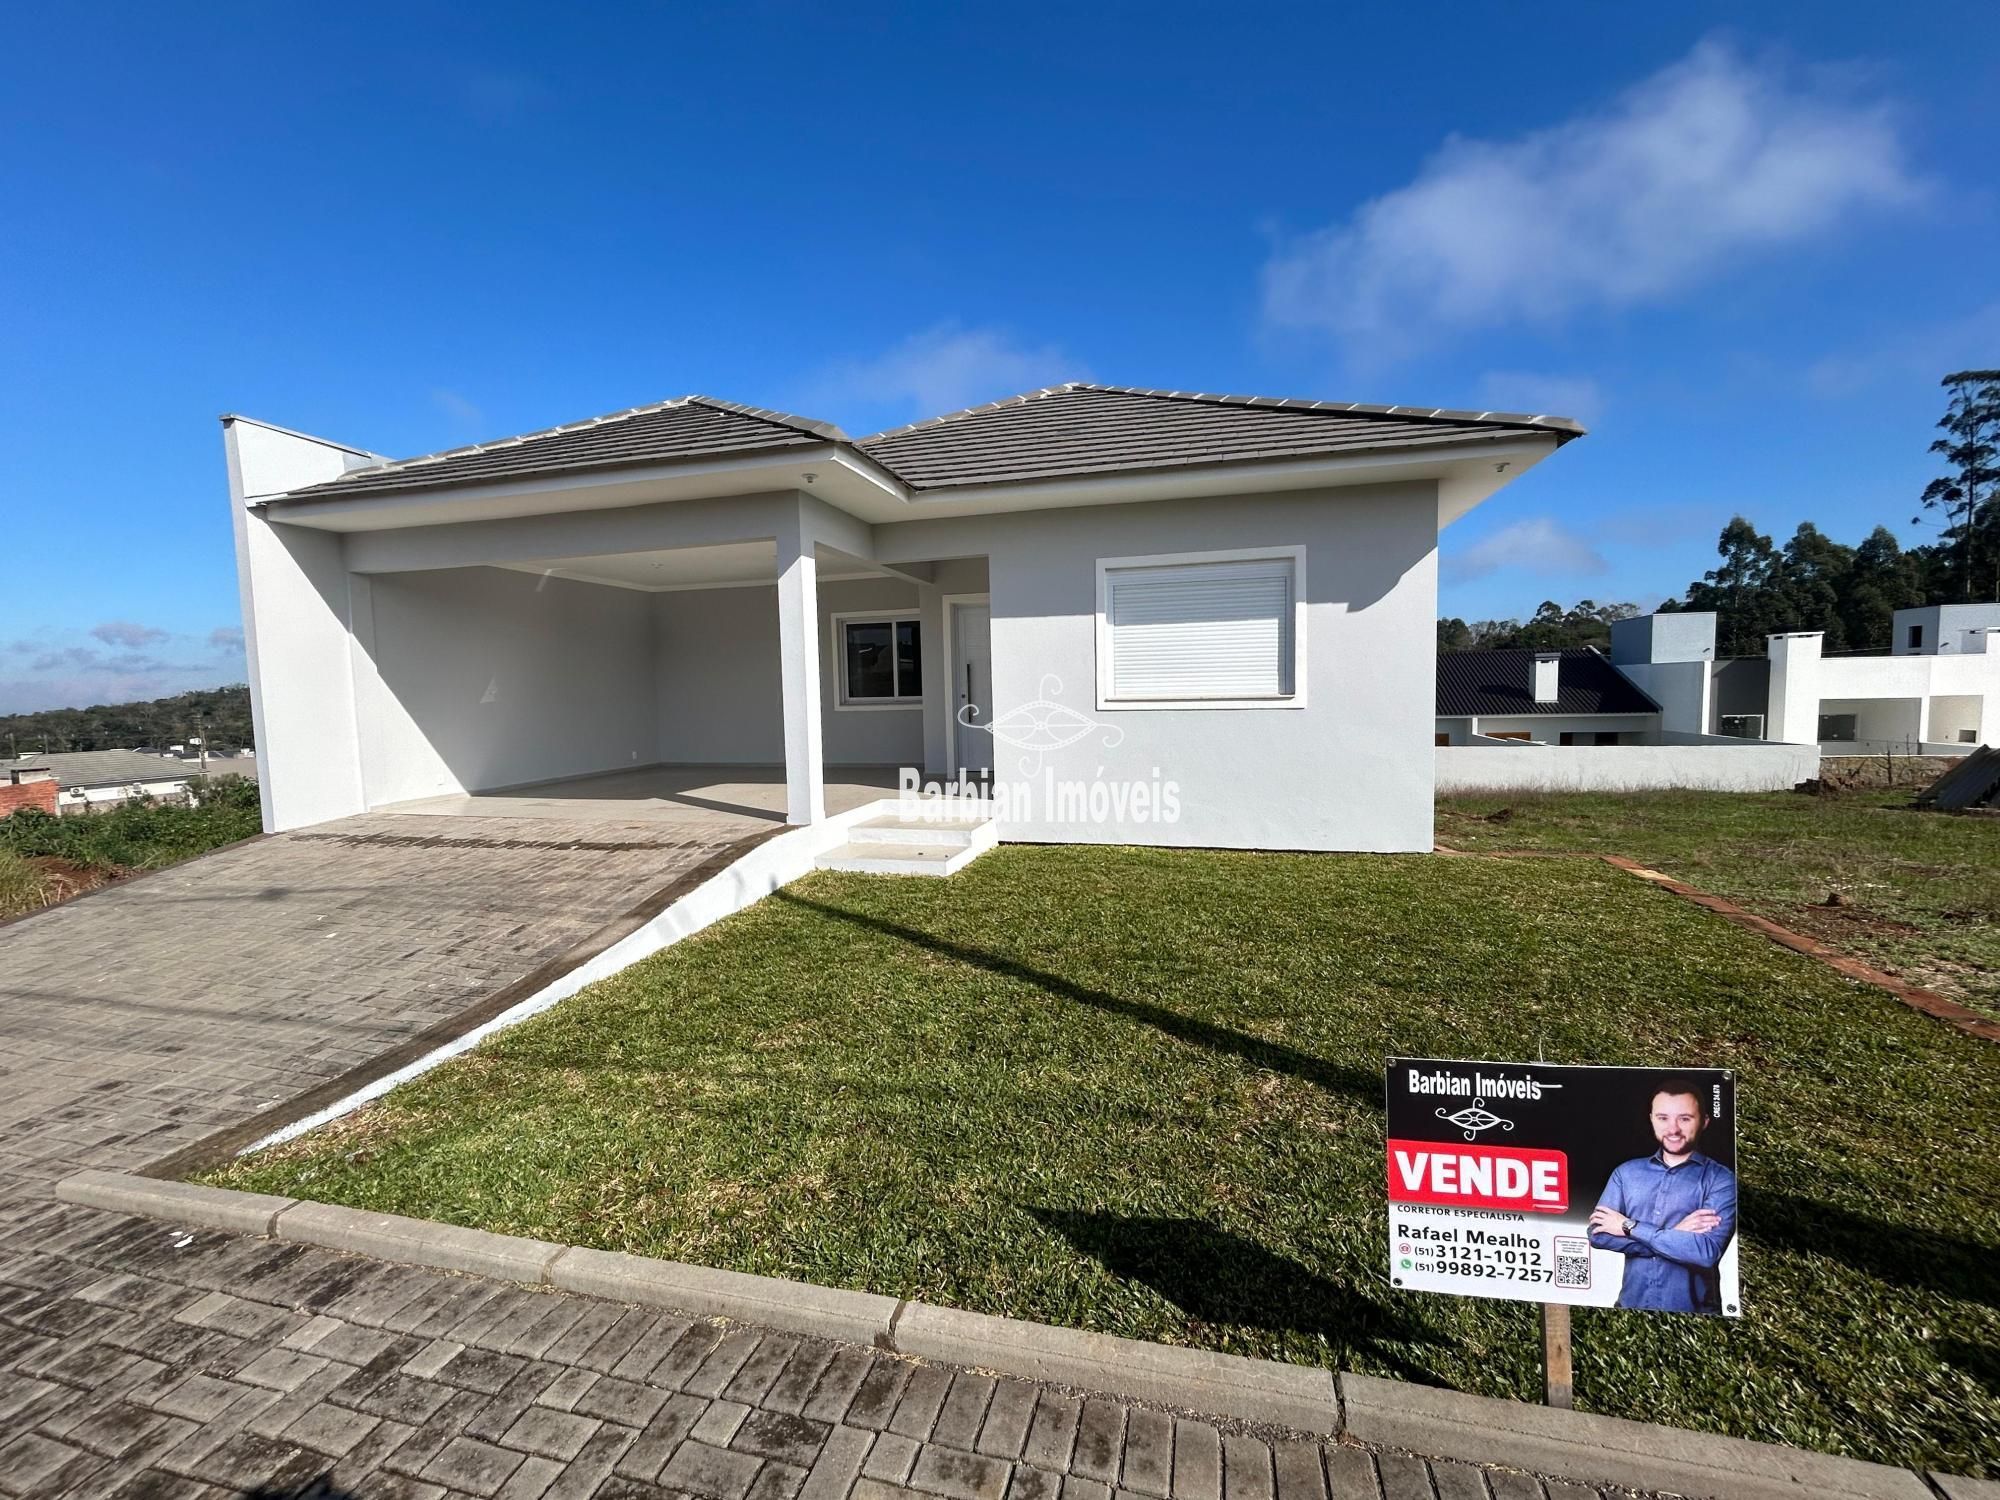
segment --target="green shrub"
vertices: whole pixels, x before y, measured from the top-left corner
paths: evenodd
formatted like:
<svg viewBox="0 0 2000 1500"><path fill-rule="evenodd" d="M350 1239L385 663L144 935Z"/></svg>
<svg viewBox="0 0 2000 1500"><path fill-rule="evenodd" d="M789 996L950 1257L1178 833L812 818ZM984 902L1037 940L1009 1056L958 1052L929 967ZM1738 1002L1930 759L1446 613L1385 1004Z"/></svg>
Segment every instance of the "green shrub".
<svg viewBox="0 0 2000 1500"><path fill-rule="evenodd" d="M88 868L155 869L241 839L261 830L257 784L241 777L191 782L191 803L183 805L136 799L104 812L59 817L32 808L0 820L0 850L21 856L54 856Z"/></svg>

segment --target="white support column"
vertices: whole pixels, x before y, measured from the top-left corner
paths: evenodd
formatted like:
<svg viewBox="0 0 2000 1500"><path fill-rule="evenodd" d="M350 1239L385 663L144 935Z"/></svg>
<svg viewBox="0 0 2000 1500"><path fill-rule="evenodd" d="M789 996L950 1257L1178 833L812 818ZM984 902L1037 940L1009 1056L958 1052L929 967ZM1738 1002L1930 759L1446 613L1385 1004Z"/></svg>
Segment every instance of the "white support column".
<svg viewBox="0 0 2000 1500"><path fill-rule="evenodd" d="M815 823L825 818L816 570L812 537L799 516L777 539L779 627L787 791L787 822L797 825Z"/></svg>
<svg viewBox="0 0 2000 1500"><path fill-rule="evenodd" d="M1822 697L1820 677L1823 640L1822 632L1797 632L1767 636L1769 667L1765 736L1768 740L1798 744L1818 744L1818 714Z"/></svg>

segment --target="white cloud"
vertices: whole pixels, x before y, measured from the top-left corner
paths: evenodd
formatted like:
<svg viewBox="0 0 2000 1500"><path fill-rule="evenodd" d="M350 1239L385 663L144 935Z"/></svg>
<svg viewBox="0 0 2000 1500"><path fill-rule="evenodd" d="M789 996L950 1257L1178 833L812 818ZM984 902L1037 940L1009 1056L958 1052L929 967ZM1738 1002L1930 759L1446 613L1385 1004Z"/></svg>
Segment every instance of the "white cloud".
<svg viewBox="0 0 2000 1500"><path fill-rule="evenodd" d="M1868 212L1915 202L1927 189L1906 163L1893 114L1884 103L1857 102L1770 65L1753 65L1724 43L1709 41L1599 110L1506 142L1450 137L1408 184L1360 206L1349 218L1281 246L1264 268L1264 315L1273 326L1328 332L1359 354L1393 357L1457 332L1524 322L1549 323L1579 311L1662 301L1768 249L1836 234Z"/></svg>
<svg viewBox="0 0 2000 1500"><path fill-rule="evenodd" d="M104 644L124 647L129 649L166 640L169 633L164 630L127 621L111 621L96 626L89 633Z"/></svg>
<svg viewBox="0 0 2000 1500"><path fill-rule="evenodd" d="M1480 403L1485 409L1535 415L1569 416L1589 427L1594 426L1604 406L1605 396L1596 381L1588 377L1551 375L1519 371L1489 371L1480 378Z"/></svg>
<svg viewBox="0 0 2000 1500"><path fill-rule="evenodd" d="M243 681L246 673L240 628L219 627L205 635L183 635L127 622L109 622L88 632L58 631L42 639L12 641L7 649L19 659L11 676L0 676L0 714L158 698L193 689ZM117 649L108 652L83 642L87 636ZM139 648L162 644L158 652Z"/></svg>
<svg viewBox="0 0 2000 1500"><path fill-rule="evenodd" d="M1449 582L1465 582L1509 569L1536 577L1569 577L1607 573L1609 565L1594 543L1551 517L1536 517L1511 524L1460 551L1451 552L1442 559L1443 576Z"/></svg>
<svg viewBox="0 0 2000 1500"><path fill-rule="evenodd" d="M814 383L806 410L819 406L871 413L895 412L907 419L933 416L1081 377L1080 363L1055 346L1026 346L1001 329L965 328L947 321L910 337L878 356L835 365Z"/></svg>
<svg viewBox="0 0 2000 1500"><path fill-rule="evenodd" d="M433 403L461 429L476 429L483 432L486 427L486 418L482 408L468 398L457 392L446 388L435 388L429 393Z"/></svg>

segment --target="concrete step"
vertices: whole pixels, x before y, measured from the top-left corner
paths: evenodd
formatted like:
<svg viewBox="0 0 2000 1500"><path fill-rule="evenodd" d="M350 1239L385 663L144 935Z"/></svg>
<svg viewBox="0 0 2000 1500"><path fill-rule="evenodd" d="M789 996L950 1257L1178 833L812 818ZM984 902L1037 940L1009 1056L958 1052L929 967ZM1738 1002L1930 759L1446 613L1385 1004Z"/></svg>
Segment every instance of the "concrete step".
<svg viewBox="0 0 2000 1500"><path fill-rule="evenodd" d="M992 839L983 837L993 829L992 819L970 818L932 821L920 818L903 818L891 815L856 825L849 830L849 841L858 844L886 844L905 845L932 844L956 848L968 848Z"/></svg>
<svg viewBox="0 0 2000 1500"><path fill-rule="evenodd" d="M816 861L817 868L845 872L896 875L946 876L954 873L986 851L984 846L952 846L934 843L907 843L851 842L820 855Z"/></svg>

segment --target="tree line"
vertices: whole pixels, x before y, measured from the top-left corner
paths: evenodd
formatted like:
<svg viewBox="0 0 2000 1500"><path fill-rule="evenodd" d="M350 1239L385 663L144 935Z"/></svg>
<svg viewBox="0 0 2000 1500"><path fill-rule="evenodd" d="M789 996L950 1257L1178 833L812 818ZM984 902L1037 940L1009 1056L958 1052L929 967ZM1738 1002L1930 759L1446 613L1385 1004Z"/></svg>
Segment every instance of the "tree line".
<svg viewBox="0 0 2000 1500"><path fill-rule="evenodd" d="M15 755L186 744L194 736L205 738L211 751L234 751L254 745L248 685L236 684L147 701L0 715L0 754Z"/></svg>
<svg viewBox="0 0 2000 1500"><path fill-rule="evenodd" d="M1836 542L1807 521L1781 547L1740 514L1723 527L1716 545L1720 563L1659 607L1664 611L1715 611L1718 657L1762 655L1768 635L1784 631L1823 630L1826 651L1884 651L1890 646L1894 610L1934 602L2000 600L2000 370L1966 370L1943 377L1948 404L1930 448L1945 469L1919 496L1921 508L1939 516L1938 541L1906 550L1886 527L1878 526L1856 547ZM1608 646L1611 622L1640 613L1636 605L1582 602L1570 608L1546 600L1530 620L1437 621L1439 652L1519 647L1541 650Z"/></svg>

